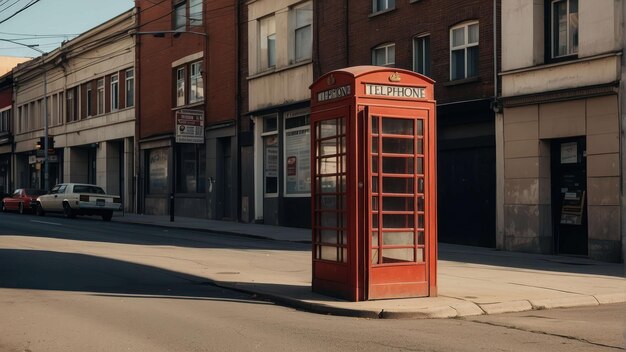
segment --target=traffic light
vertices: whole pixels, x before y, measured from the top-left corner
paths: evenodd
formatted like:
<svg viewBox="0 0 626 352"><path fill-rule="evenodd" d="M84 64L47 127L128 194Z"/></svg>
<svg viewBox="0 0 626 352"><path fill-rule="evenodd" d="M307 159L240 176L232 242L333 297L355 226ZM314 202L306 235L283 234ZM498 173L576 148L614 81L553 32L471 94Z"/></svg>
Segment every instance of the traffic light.
<svg viewBox="0 0 626 352"><path fill-rule="evenodd" d="M45 144L45 137L40 137L38 141L36 141L35 146L35 150L40 150L44 148Z"/></svg>

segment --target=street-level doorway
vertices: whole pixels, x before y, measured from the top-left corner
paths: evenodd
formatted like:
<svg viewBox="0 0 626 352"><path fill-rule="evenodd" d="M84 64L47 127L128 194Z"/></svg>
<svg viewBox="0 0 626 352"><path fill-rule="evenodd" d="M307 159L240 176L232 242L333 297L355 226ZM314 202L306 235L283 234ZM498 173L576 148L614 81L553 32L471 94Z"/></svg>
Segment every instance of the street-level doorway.
<svg viewBox="0 0 626 352"><path fill-rule="evenodd" d="M586 141L584 137L578 137L553 140L551 146L552 215L553 227L554 246L556 254L588 255L587 197L586 152Z"/></svg>

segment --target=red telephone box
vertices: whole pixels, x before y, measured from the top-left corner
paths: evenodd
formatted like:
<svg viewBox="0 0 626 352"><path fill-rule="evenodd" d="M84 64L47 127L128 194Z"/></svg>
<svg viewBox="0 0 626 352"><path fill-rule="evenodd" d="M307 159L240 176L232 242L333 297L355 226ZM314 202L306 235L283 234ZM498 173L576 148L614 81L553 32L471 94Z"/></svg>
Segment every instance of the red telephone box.
<svg viewBox="0 0 626 352"><path fill-rule="evenodd" d="M333 71L323 76L311 86L311 137L313 291L354 301L389 298L436 296L437 229L436 218L436 125L433 80L411 71L371 66L359 66Z"/></svg>

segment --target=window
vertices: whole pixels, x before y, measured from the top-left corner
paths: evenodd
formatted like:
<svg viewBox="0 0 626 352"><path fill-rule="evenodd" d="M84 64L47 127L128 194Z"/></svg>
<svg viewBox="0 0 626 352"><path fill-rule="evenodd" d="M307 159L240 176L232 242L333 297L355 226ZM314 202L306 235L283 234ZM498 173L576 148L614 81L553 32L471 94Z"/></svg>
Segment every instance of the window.
<svg viewBox="0 0 626 352"><path fill-rule="evenodd" d="M202 62L196 62L191 64L190 71L190 95L189 99L190 103L198 102L204 99L204 86L202 74Z"/></svg>
<svg viewBox="0 0 626 352"><path fill-rule="evenodd" d="M204 144L178 144L176 160L177 164L176 173L176 191L180 193L205 193L205 184L206 154Z"/></svg>
<svg viewBox="0 0 626 352"><path fill-rule="evenodd" d="M173 26L175 31L185 31L186 27L187 18L186 13L186 3L184 0L182 1L177 1L179 2L174 5L174 21Z"/></svg>
<svg viewBox="0 0 626 352"><path fill-rule="evenodd" d="M479 32L478 22L472 22L457 26L451 29L450 34L450 46L451 50L450 69L450 80L457 80L477 76L478 74L478 54Z"/></svg>
<svg viewBox="0 0 626 352"><path fill-rule="evenodd" d="M259 66L260 70L265 70L276 66L276 49L275 18L273 16L259 20L259 46L258 50Z"/></svg>
<svg viewBox="0 0 626 352"><path fill-rule="evenodd" d="M413 71L429 76L431 75L430 50L430 35L424 35L413 38Z"/></svg>
<svg viewBox="0 0 626 352"><path fill-rule="evenodd" d="M393 66L395 63L395 44L386 44L377 47L372 50L372 64L379 66Z"/></svg>
<svg viewBox="0 0 626 352"><path fill-rule="evenodd" d="M263 166L264 192L266 196L278 196L278 172L279 160L278 137L278 123L276 115L271 115L263 118Z"/></svg>
<svg viewBox="0 0 626 352"><path fill-rule="evenodd" d="M111 104L111 111L114 111L119 109L119 76L116 74L111 76L110 84Z"/></svg>
<svg viewBox="0 0 626 352"><path fill-rule="evenodd" d="M395 0L373 0L373 13L379 12L395 8Z"/></svg>
<svg viewBox="0 0 626 352"><path fill-rule="evenodd" d="M181 106L185 105L185 69L186 68L182 67L176 70L176 106Z"/></svg>
<svg viewBox="0 0 626 352"><path fill-rule="evenodd" d="M104 88L104 79L102 78L97 81L97 115L104 114L105 99Z"/></svg>
<svg viewBox="0 0 626 352"><path fill-rule="evenodd" d="M69 122L78 120L77 119L77 111L76 92L77 92L76 88L72 88L68 90L67 89L66 98L66 111L67 121Z"/></svg>
<svg viewBox="0 0 626 352"><path fill-rule="evenodd" d="M296 62L311 59L312 55L312 24L313 10L311 1L298 6L293 9L294 32L293 36L294 44L294 58Z"/></svg>
<svg viewBox="0 0 626 352"><path fill-rule="evenodd" d="M125 105L126 107L130 107L134 106L134 70L132 69L128 69L125 73Z"/></svg>
<svg viewBox="0 0 626 352"><path fill-rule="evenodd" d="M203 0L190 0L189 7L189 22L190 26L201 26L203 22Z"/></svg>
<svg viewBox="0 0 626 352"><path fill-rule="evenodd" d="M551 50L553 58L570 55L577 54L578 50L578 0L554 0L551 4L551 31L552 43Z"/></svg>
<svg viewBox="0 0 626 352"><path fill-rule="evenodd" d="M146 160L148 164L147 167L148 171L147 190L148 194L168 194L168 154L169 148L158 148L156 149L147 150L147 156Z"/></svg>
<svg viewBox="0 0 626 352"><path fill-rule="evenodd" d="M11 109L7 109L0 112L0 132L9 132L9 124L11 113Z"/></svg>
<svg viewBox="0 0 626 352"><path fill-rule="evenodd" d="M92 103L93 99L92 90L92 86L91 82L87 84L86 97L86 116L88 116L88 117L93 115L93 108Z"/></svg>
<svg viewBox="0 0 626 352"><path fill-rule="evenodd" d="M285 191L287 195L293 194L306 195L310 194L311 185L310 160L310 118L308 112L295 112L293 113L288 113L285 118L284 139Z"/></svg>

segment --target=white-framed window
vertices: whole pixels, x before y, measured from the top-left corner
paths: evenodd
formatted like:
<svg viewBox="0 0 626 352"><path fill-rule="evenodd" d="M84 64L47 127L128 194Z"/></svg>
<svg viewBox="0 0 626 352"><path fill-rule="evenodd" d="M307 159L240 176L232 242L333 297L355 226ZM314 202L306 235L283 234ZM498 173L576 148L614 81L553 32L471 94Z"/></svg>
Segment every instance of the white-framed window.
<svg viewBox="0 0 626 352"><path fill-rule="evenodd" d="M126 107L130 107L134 106L134 69L129 69L125 71L125 105Z"/></svg>
<svg viewBox="0 0 626 352"><path fill-rule="evenodd" d="M86 111L86 116L88 117L93 115L93 99L92 88L92 84L90 81L88 84L87 82L87 87L85 96L86 102L85 101Z"/></svg>
<svg viewBox="0 0 626 352"><path fill-rule="evenodd" d="M11 110L10 108L6 108L0 112L0 132L9 132L10 128L9 124L11 115Z"/></svg>
<svg viewBox="0 0 626 352"><path fill-rule="evenodd" d="M413 38L413 71L429 76L431 75L431 65L430 42L430 35L420 35Z"/></svg>
<svg viewBox="0 0 626 352"><path fill-rule="evenodd" d="M312 1L308 1L308 2L295 6L292 10L291 18L293 22L293 50L292 59L296 62L312 59L313 33L312 34L313 11Z"/></svg>
<svg viewBox="0 0 626 352"><path fill-rule="evenodd" d="M76 121L77 119L77 97L76 95L77 91L76 87L75 87L68 89L66 92L66 111L67 121L69 122Z"/></svg>
<svg viewBox="0 0 626 352"><path fill-rule="evenodd" d="M373 13L379 12L395 8L395 0L373 0L372 7L373 5Z"/></svg>
<svg viewBox="0 0 626 352"><path fill-rule="evenodd" d="M119 76L116 74L111 76L110 81L111 106L111 111L114 111L119 109Z"/></svg>
<svg viewBox="0 0 626 352"><path fill-rule="evenodd" d="M283 151L284 158L283 160L285 196L310 196L311 184L310 135L310 115L308 111L296 111L285 114L285 123L283 135L284 146Z"/></svg>
<svg viewBox="0 0 626 352"><path fill-rule="evenodd" d="M466 23L453 27L450 31L450 80L458 80L476 76L478 75L479 41L479 23L475 21Z"/></svg>
<svg viewBox="0 0 626 352"><path fill-rule="evenodd" d="M258 53L259 70L267 70L276 66L276 33L275 18L273 15L259 20L259 30Z"/></svg>
<svg viewBox="0 0 626 352"><path fill-rule="evenodd" d="M97 104L97 115L104 114L105 110L105 101L104 82L104 78L97 80L97 98L96 96Z"/></svg>
<svg viewBox="0 0 626 352"><path fill-rule="evenodd" d="M278 196L279 174L279 152L278 129L278 116L274 114L262 117L263 125L262 139L263 143L263 185L264 195L267 197L274 197Z"/></svg>
<svg viewBox="0 0 626 352"><path fill-rule="evenodd" d="M189 0L189 26L201 26L203 23L203 0Z"/></svg>
<svg viewBox="0 0 626 352"><path fill-rule="evenodd" d="M185 67L181 67L176 70L176 106L181 106L185 105Z"/></svg>
<svg viewBox="0 0 626 352"><path fill-rule="evenodd" d="M198 62L190 64L190 95L189 99L190 103L201 101L204 99L204 86L202 74L202 61Z"/></svg>
<svg viewBox="0 0 626 352"><path fill-rule="evenodd" d="M187 22L187 15L186 0L177 0L174 4L173 19L173 23L174 31L185 31Z"/></svg>
<svg viewBox="0 0 626 352"><path fill-rule="evenodd" d="M372 51L372 64L378 66L388 66L392 67L395 63L395 43L389 43L385 44L375 47Z"/></svg>
<svg viewBox="0 0 626 352"><path fill-rule="evenodd" d="M577 54L578 52L578 33L579 29L578 22L578 0L553 0L551 4L551 49L553 58Z"/></svg>

